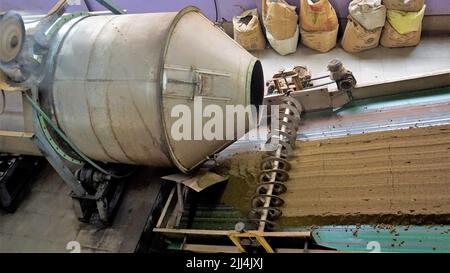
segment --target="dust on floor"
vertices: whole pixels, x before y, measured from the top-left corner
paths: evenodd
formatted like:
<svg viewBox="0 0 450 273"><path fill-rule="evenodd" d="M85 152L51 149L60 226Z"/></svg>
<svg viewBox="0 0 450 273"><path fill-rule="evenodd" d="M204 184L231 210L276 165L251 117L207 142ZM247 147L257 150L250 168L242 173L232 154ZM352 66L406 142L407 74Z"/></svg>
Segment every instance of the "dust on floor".
<svg viewBox="0 0 450 273"><path fill-rule="evenodd" d="M259 171L260 164L263 153L261 152L247 152L231 156L220 164L221 173L229 175L229 179L226 188L221 198L221 202L231 205L245 215L250 211L250 205L251 199L255 192L258 183L257 178Z"/></svg>
<svg viewBox="0 0 450 273"><path fill-rule="evenodd" d="M450 126L438 126L434 127L420 128L357 135L328 140L300 142L295 154L296 158L291 161L292 167L287 193L283 197L287 203L283 209L284 218L303 218L313 217L330 218L337 224L343 221L372 223L389 222L395 223L413 221L417 224L429 221L448 221L449 217L442 217L450 213Z"/></svg>
<svg viewBox="0 0 450 273"><path fill-rule="evenodd" d="M281 196L286 201L282 209L283 215L278 222L283 226L302 226L336 224L450 224L450 125L439 126L363 134L325 140L309 141L298 141L294 157L290 160L292 167L287 185L288 191ZM261 154L244 154L232 158L229 168L233 183L227 189L223 200L243 210L249 207L249 199L254 190Z"/></svg>

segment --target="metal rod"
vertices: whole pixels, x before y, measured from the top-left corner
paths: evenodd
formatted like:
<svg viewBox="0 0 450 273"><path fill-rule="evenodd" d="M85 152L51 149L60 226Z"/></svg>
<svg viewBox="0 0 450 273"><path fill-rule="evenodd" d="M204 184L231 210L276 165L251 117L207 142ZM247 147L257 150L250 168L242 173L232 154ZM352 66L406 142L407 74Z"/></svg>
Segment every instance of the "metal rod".
<svg viewBox="0 0 450 273"><path fill-rule="evenodd" d="M268 216L269 210L267 209L262 211L263 212L260 219L261 219L258 230L264 233L267 218ZM272 198L269 196L273 194L274 186L274 184L270 184L267 191L267 195L265 198L264 207L270 207L270 203ZM283 124L281 127L281 131L285 132L287 128L285 124L289 121L287 117L283 117ZM275 157L280 157L282 148L281 144L279 144L277 149L276 152ZM275 182L276 180L276 172L274 171L271 176L270 182ZM279 162L275 160L274 164L273 169L277 169L279 166ZM285 116L288 116L290 111L287 107L285 110ZM282 135L280 135L280 140L283 140L285 137Z"/></svg>
<svg viewBox="0 0 450 273"><path fill-rule="evenodd" d="M309 80L306 81L310 81L322 79L329 77L329 75L324 75L326 76L315 77L317 78L312 78Z"/></svg>
<svg viewBox="0 0 450 273"><path fill-rule="evenodd" d="M109 0L95 0L103 6L107 8L109 10L114 14L118 14L117 15L121 14L125 14L126 12L116 5L116 4Z"/></svg>

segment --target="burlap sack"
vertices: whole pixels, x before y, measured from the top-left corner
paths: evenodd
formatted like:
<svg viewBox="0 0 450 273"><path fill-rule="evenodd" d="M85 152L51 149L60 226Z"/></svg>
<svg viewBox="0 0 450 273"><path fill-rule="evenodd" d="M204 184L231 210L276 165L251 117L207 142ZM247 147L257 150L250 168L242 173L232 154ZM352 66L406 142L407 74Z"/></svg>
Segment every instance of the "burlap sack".
<svg viewBox="0 0 450 273"><path fill-rule="evenodd" d="M341 44L344 50L348 52L353 53L359 52L371 49L377 47L379 44L380 39L382 30L382 27L372 30L367 30L353 18L349 15L347 24L342 40Z"/></svg>
<svg viewBox="0 0 450 273"><path fill-rule="evenodd" d="M301 36L301 42L306 46L317 51L324 53L329 51L335 47L337 38L338 30L338 25L334 30L328 31L316 31L310 32L302 29L300 30Z"/></svg>
<svg viewBox="0 0 450 273"><path fill-rule="evenodd" d="M260 50L264 49L266 45L266 41L262 31L261 26L259 21L257 9L244 11L240 16L233 17L233 28L234 38L241 46L250 51L255 50Z"/></svg>
<svg viewBox="0 0 450 273"><path fill-rule="evenodd" d="M304 30L309 32L314 31L333 31L338 25L338 21L336 13L334 9L328 0L320 0L315 3L310 0L300 0L300 28Z"/></svg>
<svg viewBox="0 0 450 273"><path fill-rule="evenodd" d="M296 14L295 7L288 4L283 0L262 0L262 5L263 21L266 31L267 38L270 44L275 51L282 55L290 54L295 52L297 47L299 34L298 25L298 15Z"/></svg>
<svg viewBox="0 0 450 273"><path fill-rule="evenodd" d="M385 5L388 10L394 10L407 11L416 12L422 9L423 5L425 4L425 0L383 0L383 4ZM449 1L447 0L442 0L445 1Z"/></svg>
<svg viewBox="0 0 450 273"><path fill-rule="evenodd" d="M355 0L350 3L349 8L349 14L360 24L367 30L373 30L384 26L386 18L386 8L381 4L381 0Z"/></svg>
<svg viewBox="0 0 450 273"><path fill-rule="evenodd" d="M388 10L387 15L387 19L392 27L400 34L405 34L416 31L420 30L422 25L422 21L424 17L426 7L425 4L420 11L416 12L409 12L393 10Z"/></svg>
<svg viewBox="0 0 450 273"><path fill-rule="evenodd" d="M421 35L421 29L418 31L408 33L403 35L399 33L390 25L388 21L387 20L384 28L385 29L383 29L380 41L381 45L385 47L402 47L415 46L420 43Z"/></svg>
<svg viewBox="0 0 450 273"><path fill-rule="evenodd" d="M289 4L283 0L262 0L262 4L263 22L267 32L271 32L270 33L274 39L280 40L284 40L293 37L297 29L298 16L295 10L296 7Z"/></svg>

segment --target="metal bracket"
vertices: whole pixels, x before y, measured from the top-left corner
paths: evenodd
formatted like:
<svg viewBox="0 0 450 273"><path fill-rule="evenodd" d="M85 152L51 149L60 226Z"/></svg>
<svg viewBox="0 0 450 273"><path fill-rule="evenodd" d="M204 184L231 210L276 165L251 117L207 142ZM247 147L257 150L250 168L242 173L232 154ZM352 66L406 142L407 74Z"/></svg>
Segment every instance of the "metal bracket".
<svg viewBox="0 0 450 273"><path fill-rule="evenodd" d="M193 67L189 67L172 65L167 65L163 66L165 71L164 76L165 79L163 88L165 91L168 84L176 84L189 85L193 86L192 92L189 96L185 95L171 94L165 94L165 96L172 97L176 97L185 98L193 100L196 95L206 95L211 88L212 80L214 76L225 77L231 77L230 73L205 69L201 69ZM169 71L174 71L173 74L169 75ZM216 98L223 100L223 99L228 100L228 98Z"/></svg>
<svg viewBox="0 0 450 273"><path fill-rule="evenodd" d="M1 90L5 92L19 92L28 89L28 87L24 86L21 84L15 83L9 80L7 76L4 72L0 70L0 90Z"/></svg>
<svg viewBox="0 0 450 273"><path fill-rule="evenodd" d="M88 223L92 222L91 219L94 213L98 213L98 218L103 225L111 225L113 217L118 206L125 187L125 180L117 180L115 181L104 181L96 190L95 195L79 196L73 193L71 195L74 202L73 205L77 216L80 221Z"/></svg>
<svg viewBox="0 0 450 273"><path fill-rule="evenodd" d="M82 222L89 222L94 212L97 212L100 220L104 224L108 225L110 224L115 211L118 205L123 192L125 181L121 180L111 181L105 181L98 186L93 195L89 194L80 181L68 167L53 148L47 140L41 127L39 121L39 117L37 111L33 108L33 123L35 134L32 140L37 146L50 164L60 176L63 180L72 190L71 196L74 201L74 209L77 216Z"/></svg>
<svg viewBox="0 0 450 273"><path fill-rule="evenodd" d="M352 100L351 91L329 91L328 88L318 88L316 89L309 89L298 91L294 91L290 93L290 96L295 99L301 104L303 112L309 112L320 111L339 108L350 102ZM264 97L264 103L268 105L277 104L285 97L284 94L272 94Z"/></svg>
<svg viewBox="0 0 450 273"><path fill-rule="evenodd" d="M227 235L230 239L236 246L241 253L246 253L247 251L243 245L242 244L242 239L246 238L251 240L256 239L256 240L260 246L262 246L264 250L268 253L272 253L276 252L273 249L264 237L263 232L255 231L246 231L241 233L237 232L231 232Z"/></svg>
<svg viewBox="0 0 450 273"><path fill-rule="evenodd" d="M59 156L54 150L46 139L42 130L40 126L38 114L33 108L32 113L33 126L35 134L32 139L34 143L41 151L48 161L63 180L72 190L75 193L79 196L83 196L88 195L86 191L79 181L77 180L72 172L64 163Z"/></svg>
<svg viewBox="0 0 450 273"><path fill-rule="evenodd" d="M312 78L308 69L302 66L297 66L291 71L283 71L273 76L271 80L267 82L268 90L269 95L265 96L264 100L266 105L275 104L279 104L286 93L295 99L301 104L303 112L309 112L326 110L339 108L353 100L352 91L356 84L356 80L351 71L347 70L339 60L334 59L329 63L328 68L330 75ZM332 82L321 83L312 85L314 81L320 80L329 78ZM329 91L326 86L335 83L337 87L337 91Z"/></svg>

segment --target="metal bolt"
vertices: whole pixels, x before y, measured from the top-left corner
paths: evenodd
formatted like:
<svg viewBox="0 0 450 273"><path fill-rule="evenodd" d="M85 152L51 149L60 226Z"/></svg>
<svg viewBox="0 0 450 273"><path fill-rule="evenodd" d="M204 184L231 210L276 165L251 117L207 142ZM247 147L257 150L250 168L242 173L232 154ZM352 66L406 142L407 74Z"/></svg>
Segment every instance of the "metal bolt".
<svg viewBox="0 0 450 273"><path fill-rule="evenodd" d="M235 231L241 233L245 232L245 224L243 222L239 222L235 224Z"/></svg>

